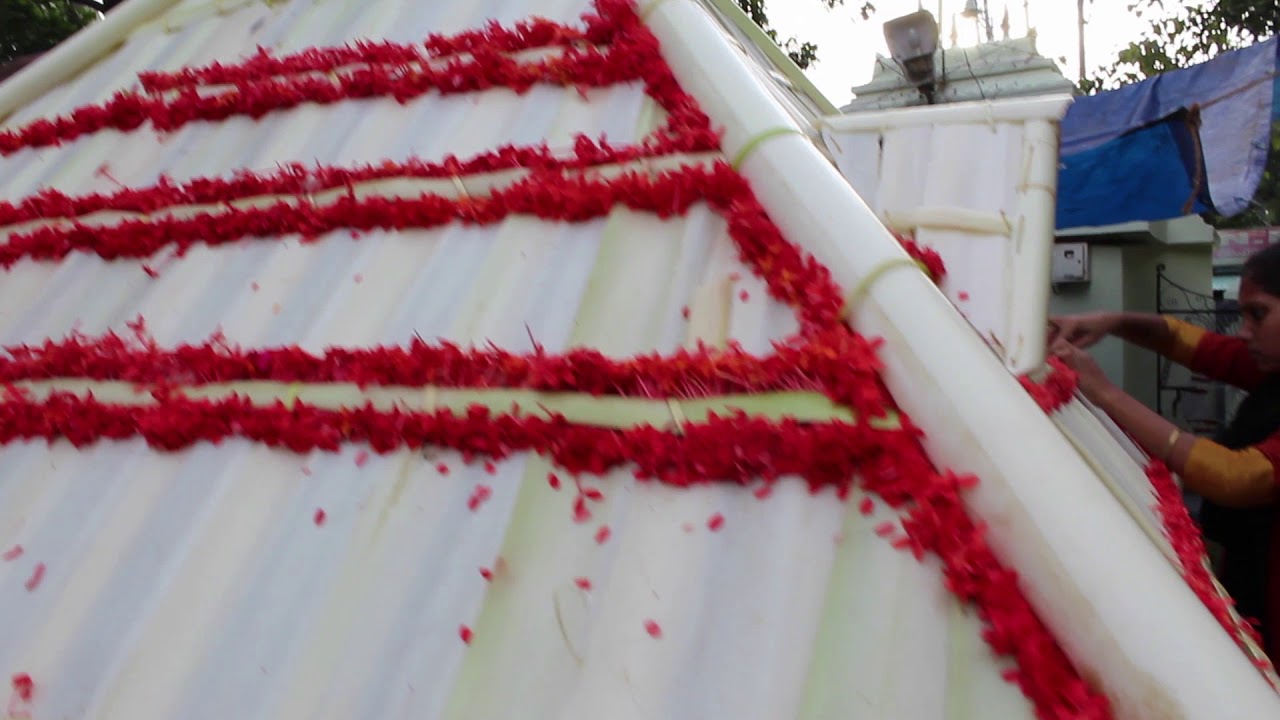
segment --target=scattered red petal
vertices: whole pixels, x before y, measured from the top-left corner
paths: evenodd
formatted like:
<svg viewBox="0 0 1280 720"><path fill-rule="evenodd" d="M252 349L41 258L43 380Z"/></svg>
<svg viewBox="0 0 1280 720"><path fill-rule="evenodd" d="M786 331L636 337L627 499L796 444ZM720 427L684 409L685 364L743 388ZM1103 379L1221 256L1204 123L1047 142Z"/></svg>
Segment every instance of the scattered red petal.
<svg viewBox="0 0 1280 720"><path fill-rule="evenodd" d="M471 628L464 624L459 626L459 637L465 644L470 645L473 637L473 632Z"/></svg>
<svg viewBox="0 0 1280 720"><path fill-rule="evenodd" d="M22 545L18 544L13 546L12 548L4 552L0 557L5 561L12 561L17 559L22 556L24 549Z"/></svg>
<svg viewBox="0 0 1280 720"><path fill-rule="evenodd" d="M313 519L316 526L323 526L326 520L327 516L326 512L320 508L316 508Z"/></svg>
<svg viewBox="0 0 1280 720"><path fill-rule="evenodd" d="M601 545L607 542L611 536L611 528L607 525L601 525L595 534L594 538L596 543Z"/></svg>
<svg viewBox="0 0 1280 720"><path fill-rule="evenodd" d="M741 274L735 271L730 273L728 277L730 282L738 282L741 278Z"/></svg>
<svg viewBox="0 0 1280 720"><path fill-rule="evenodd" d="M258 292L260 290L260 286L258 282L254 281L252 281L250 286L252 291L254 292Z"/></svg>
<svg viewBox="0 0 1280 720"><path fill-rule="evenodd" d="M28 673L21 672L13 675L11 681L13 690L17 697L24 702L30 702L34 694L34 682Z"/></svg>
<svg viewBox="0 0 1280 720"><path fill-rule="evenodd" d="M442 475L448 475L450 471L448 465L442 462L437 464L436 467L437 472Z"/></svg>
<svg viewBox="0 0 1280 720"><path fill-rule="evenodd" d="M312 476L312 470L307 465L303 465L301 469L302 474L308 477Z"/></svg>
<svg viewBox="0 0 1280 720"><path fill-rule="evenodd" d="M578 495L575 499L573 505L573 519L575 523L584 523L590 520L592 516L591 512L587 507L585 499L582 495Z"/></svg>
<svg viewBox="0 0 1280 720"><path fill-rule="evenodd" d="M690 318L691 312L689 306L682 306L682 317L686 319Z"/></svg>
<svg viewBox="0 0 1280 720"><path fill-rule="evenodd" d="M648 635L649 635L653 638L658 639L662 637L662 630L658 623L651 619L646 619L644 622L644 628Z"/></svg>
<svg viewBox="0 0 1280 720"><path fill-rule="evenodd" d="M549 473L547 477L549 486L555 490L559 490L561 486L561 481L559 477L554 473Z"/></svg>
<svg viewBox="0 0 1280 720"><path fill-rule="evenodd" d="M968 292L964 291L960 291L957 296L960 301L968 301L970 296Z"/></svg>
<svg viewBox="0 0 1280 720"><path fill-rule="evenodd" d="M714 532L719 531L724 525L725 519L720 512L715 513L708 519L707 524L708 529Z"/></svg>
<svg viewBox="0 0 1280 720"><path fill-rule="evenodd" d="M892 522L883 522L875 527L874 532L881 537L887 537L895 532L897 526Z"/></svg>
<svg viewBox="0 0 1280 720"><path fill-rule="evenodd" d="M159 278L159 272L149 265L144 263L141 267L144 272L149 276L153 278Z"/></svg>
<svg viewBox="0 0 1280 720"><path fill-rule="evenodd" d="M479 570L480 574L485 581L491 581L493 577L493 573L490 569L482 566Z"/></svg>
<svg viewBox="0 0 1280 720"><path fill-rule="evenodd" d="M758 487L753 491L753 495L758 499L762 500L770 497L773 491L773 485L770 483L765 483Z"/></svg>
<svg viewBox="0 0 1280 720"><path fill-rule="evenodd" d="M750 295L749 293L745 288L739 292L739 299L743 302L749 301Z"/></svg>
<svg viewBox="0 0 1280 720"><path fill-rule="evenodd" d="M363 277L361 273L358 273L354 274L353 279L355 283L360 283L363 281Z"/></svg>
<svg viewBox="0 0 1280 720"><path fill-rule="evenodd" d="M866 497L859 503L859 509L862 515L869 516L874 513L874 502L871 497Z"/></svg>
<svg viewBox="0 0 1280 720"><path fill-rule="evenodd" d="M474 512L485 502L492 496L492 489L489 485L479 484L474 489L467 502L468 509Z"/></svg>
<svg viewBox="0 0 1280 720"><path fill-rule="evenodd" d="M363 467L368 462L370 455L367 451L361 450L355 455L354 462L357 467Z"/></svg>
<svg viewBox="0 0 1280 720"><path fill-rule="evenodd" d="M25 587L28 592L32 592L39 586L43 579L46 569L45 563L41 562L35 566L31 575L25 583Z"/></svg>
<svg viewBox="0 0 1280 720"><path fill-rule="evenodd" d="M590 591L592 588L592 584L589 578L583 577L579 577L574 580L576 586L581 589L585 591Z"/></svg>
<svg viewBox="0 0 1280 720"><path fill-rule="evenodd" d="M496 466L493 462L487 461L484 464L484 468L485 472L491 475L496 473Z"/></svg>
<svg viewBox="0 0 1280 720"><path fill-rule="evenodd" d="M604 500L604 495L599 489L593 488L583 488L581 492L585 498L594 502L600 502Z"/></svg>

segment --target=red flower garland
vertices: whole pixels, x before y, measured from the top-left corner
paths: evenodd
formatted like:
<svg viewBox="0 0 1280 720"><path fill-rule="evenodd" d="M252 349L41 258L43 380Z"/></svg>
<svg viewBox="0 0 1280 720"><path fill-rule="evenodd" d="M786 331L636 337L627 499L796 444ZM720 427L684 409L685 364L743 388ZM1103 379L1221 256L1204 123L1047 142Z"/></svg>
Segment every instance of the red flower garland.
<svg viewBox="0 0 1280 720"><path fill-rule="evenodd" d="M70 196L48 187L15 203L0 200L0 226L49 219L72 218L103 210L148 213L183 204L218 204L261 195L303 195L388 178L448 178L522 168L533 170L579 170L685 153L709 152L718 149L719 137L708 129L702 133L650 139L638 145L615 146L578 134L571 150L559 154L545 145L507 146L463 160L450 155L437 163L415 159L346 168L321 165L311 167L297 163L284 165L267 174L238 169L231 178L205 177L178 184L163 176L157 184L140 188L125 187L111 192Z"/></svg>
<svg viewBox="0 0 1280 720"><path fill-rule="evenodd" d="M1051 414L1072 401L1078 386L1078 375L1058 358L1050 357L1047 361L1049 371L1042 381L1036 382L1027 375L1019 376L1019 380L1024 388L1047 414Z"/></svg>
<svg viewBox="0 0 1280 720"><path fill-rule="evenodd" d="M603 217L619 205L665 218L682 215L696 202L713 198L725 186L741 182L726 163L711 167L687 166L653 176L630 171L610 179L539 171L486 195L455 198L425 193L417 197L357 197L348 193L327 204L313 205L300 198L282 198L268 207L224 207L190 216L129 219L102 226L74 222L64 225L48 225L10 234L8 242L0 246L0 265L9 266L24 258L57 260L76 250L92 252L104 258L146 258L173 244L180 254L196 243L217 246L250 237L276 237L294 234L310 239L335 230L350 229L355 231L425 229L452 223L490 225L520 214L558 221L579 222ZM151 201L139 190L143 202Z"/></svg>
<svg viewBox="0 0 1280 720"><path fill-rule="evenodd" d="M497 348L466 349L451 343L429 344L416 338L405 346L362 348L330 348L318 356L294 346L244 350L216 337L199 345L184 345L166 351L144 336L134 340L111 334L92 339L78 334L61 341L50 340L38 346L14 346L0 349L0 383L71 377L159 386L174 386L245 381L317 383L353 383L363 386L424 386L527 389L634 397L700 397L739 393L800 390L821 391L831 385L867 383L879 366L873 345L855 337L838 352L826 353L812 345L776 345L772 354L757 358L735 344L723 349L681 349L667 356L651 353L618 360L591 349L576 349L557 355L540 351L521 355Z"/></svg>
<svg viewBox="0 0 1280 720"><path fill-rule="evenodd" d="M599 22L582 30L541 18L519 21L510 29L492 21L484 30L468 30L452 35L432 34L420 45L385 42L358 41L346 46L327 48L313 48L282 56L275 56L267 49L259 47L255 55L238 63L227 65L216 62L200 68L182 68L173 72L143 71L138 76L144 91L151 93L160 93L184 87L246 83L285 75L334 72L356 64L387 65L425 63L432 59L477 52L515 53L538 48L562 47L580 43L605 44L610 38Z"/></svg>
<svg viewBox="0 0 1280 720"><path fill-rule="evenodd" d="M1190 516L1179 489L1167 467L1160 461L1152 459L1144 469L1157 497L1156 508L1163 522L1165 533L1179 561L1184 579L1229 635L1247 652L1247 640L1262 648L1262 639L1255 628L1246 622L1239 621L1232 611L1232 602L1219 592L1204 561L1207 554L1200 531ZM1266 674L1275 670L1266 656L1253 659L1254 664Z"/></svg>
<svg viewBox="0 0 1280 720"><path fill-rule="evenodd" d="M124 440L142 436L156 450L177 451L198 443L240 438L295 452L336 451L345 443L367 443L378 453L431 446L453 448L470 461L483 457L497 459L528 451L542 453L570 473L599 475L626 465L634 465L636 477L681 486L717 481L748 483L759 477L769 483L783 475L799 475L815 489L827 486L847 487L856 469L861 475L873 468L892 469L894 448L913 442L913 434L900 430L877 430L845 423L802 424L786 420L779 422L737 415L683 425L681 435L645 426L621 431L570 424L561 416L546 417L493 414L481 406L473 406L466 415L378 410L370 407L327 411L300 403L293 407L252 405L247 399L197 400L159 393L154 405L132 406L105 404L91 398L57 392L41 402L11 397L0 405L0 443L40 438L52 441L63 438L80 448L101 440ZM878 464L868 460L886 455Z"/></svg>
<svg viewBox="0 0 1280 720"><path fill-rule="evenodd" d="M445 444L475 455L497 455L537 447L574 472L599 472L627 461L640 464L639 473L678 483L710 477L739 478L797 472L816 485L845 483L855 469L868 486L892 504L914 503L897 545L917 553L938 552L952 592L975 603L988 626L983 636L996 652L1015 656L1020 669L1011 675L1044 718L1107 718L1107 702L1079 677L1019 591L1015 576L1000 564L962 507L958 494L974 481L937 474L926 458L906 417L903 431L872 432L864 426L775 424L732 418L692 428L682 437L653 430L589 432L558 420L495 417L476 412L466 418L376 412L370 408L348 411L251 407L239 399L209 404L161 394L159 405L124 409L60 394L40 404L14 397L0 405L0 441L16 437L66 437L77 443L142 435L159 448L173 448L235 436L297 450L332 449L343 441L370 441L381 451L399 445ZM172 130L194 120L216 120L240 113L254 117L303 102L335 102L352 98L390 96L404 101L428 91L461 92L504 85L519 92L538 82L587 87L638 79L669 116L667 125L653 136L657 143L704 136L713 130L695 101L680 89L658 51L657 43L626 0L597 0L597 19L611 31L609 50L569 47L560 57L523 65L503 56L497 42L478 39L470 58L412 74L382 64L356 69L332 82L321 78L251 79L230 92L205 98L188 85L170 99L123 93L104 105L78 109L69 116L0 133L0 154L62 142L107 127L129 131L149 120L157 130ZM708 199L726 218L741 255L769 284L771 294L799 310L803 344L827 365L811 373L830 395L862 412L882 410L890 400L865 349L872 345L839 322L840 294L826 269L781 236L740 176L722 173ZM126 245L124 236L111 252L135 256L155 240L133 238L142 244ZM30 246L31 256L57 257L60 250ZM669 197L660 207L675 213L688 205ZM563 203L564 197L546 193L533 204ZM149 75L157 88L170 80ZM855 369L836 367L852 357ZM79 247L103 247L85 238ZM421 219L422 212L405 208L405 213Z"/></svg>

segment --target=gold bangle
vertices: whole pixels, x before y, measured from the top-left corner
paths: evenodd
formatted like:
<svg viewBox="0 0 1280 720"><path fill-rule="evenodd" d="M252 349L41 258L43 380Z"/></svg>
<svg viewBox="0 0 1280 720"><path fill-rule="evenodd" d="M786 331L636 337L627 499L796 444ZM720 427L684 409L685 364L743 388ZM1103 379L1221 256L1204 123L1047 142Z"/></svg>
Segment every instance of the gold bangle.
<svg viewBox="0 0 1280 720"><path fill-rule="evenodd" d="M1174 448L1181 434L1179 429L1175 428L1171 433L1161 457L1163 461L1167 463L1170 459L1170 455Z"/></svg>

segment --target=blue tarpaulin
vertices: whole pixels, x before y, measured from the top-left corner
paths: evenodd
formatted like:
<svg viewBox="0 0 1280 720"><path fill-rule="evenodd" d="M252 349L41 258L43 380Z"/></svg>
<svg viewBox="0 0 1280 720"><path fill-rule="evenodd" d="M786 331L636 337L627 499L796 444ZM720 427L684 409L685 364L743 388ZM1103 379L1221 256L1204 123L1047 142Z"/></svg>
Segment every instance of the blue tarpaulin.
<svg viewBox="0 0 1280 720"><path fill-rule="evenodd" d="M1269 149L1271 122L1280 115L1280 82L1277 78L1279 44L1274 38L1248 48L1222 54L1210 61L1107 92L1076 99L1062 121L1057 227L1061 228L1110 224L1138 220L1160 220L1213 209L1226 216L1246 210L1261 178ZM1199 107L1199 141L1202 155L1197 156L1195 130L1188 122L1193 107Z"/></svg>

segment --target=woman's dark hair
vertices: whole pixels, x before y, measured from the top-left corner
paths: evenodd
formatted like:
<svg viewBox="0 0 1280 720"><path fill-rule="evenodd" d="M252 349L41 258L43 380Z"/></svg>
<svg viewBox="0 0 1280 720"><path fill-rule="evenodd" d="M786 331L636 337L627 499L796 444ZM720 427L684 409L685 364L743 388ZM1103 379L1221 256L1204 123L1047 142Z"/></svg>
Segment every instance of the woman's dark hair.
<svg viewBox="0 0 1280 720"><path fill-rule="evenodd" d="M1260 287L1266 293L1280 298L1280 244L1272 244L1249 257L1243 267L1241 275Z"/></svg>

